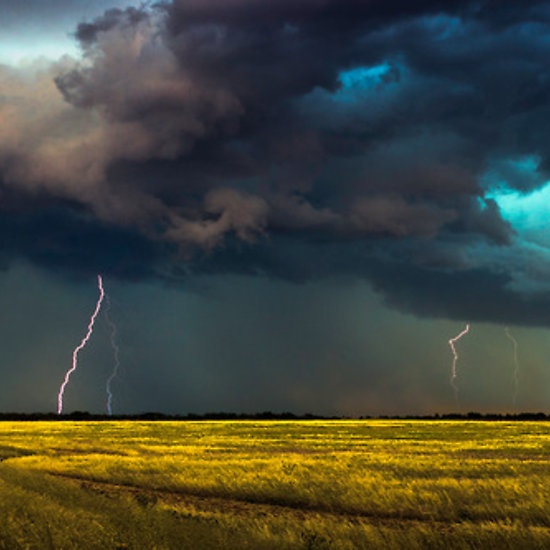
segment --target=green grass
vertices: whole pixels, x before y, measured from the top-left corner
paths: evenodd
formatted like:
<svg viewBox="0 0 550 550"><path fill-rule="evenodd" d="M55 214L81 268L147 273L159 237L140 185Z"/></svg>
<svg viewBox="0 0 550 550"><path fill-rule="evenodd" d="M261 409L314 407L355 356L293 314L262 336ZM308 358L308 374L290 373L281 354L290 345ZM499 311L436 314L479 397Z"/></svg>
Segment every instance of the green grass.
<svg viewBox="0 0 550 550"><path fill-rule="evenodd" d="M402 548L487 549L550 548L550 423L539 422L365 421L342 421L56 422L0 422L0 549L38 548L227 549L309 549Z"/></svg>

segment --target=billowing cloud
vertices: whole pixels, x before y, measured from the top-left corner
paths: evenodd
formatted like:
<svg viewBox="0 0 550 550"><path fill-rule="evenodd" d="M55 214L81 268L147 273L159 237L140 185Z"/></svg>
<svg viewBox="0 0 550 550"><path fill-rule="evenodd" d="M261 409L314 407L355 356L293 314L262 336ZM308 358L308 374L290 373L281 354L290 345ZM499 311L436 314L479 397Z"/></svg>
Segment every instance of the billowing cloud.
<svg viewBox="0 0 550 550"><path fill-rule="evenodd" d="M550 76L547 69L549 12L546 2L531 2L527 8L506 3L482 2L287 0L176 0L148 6L109 10L74 30L82 56L23 67L0 66L0 209L16 246L3 246L5 262L16 255L81 271L88 263L75 261L70 243L57 228L43 223L44 211L68 222L77 240L103 239L108 234L131 243L118 266L108 243L93 260L116 274L180 279L181 274L230 271L300 280L343 272L368 279L396 306L420 314L456 317L464 314L450 288L476 284L493 288L471 304L471 318L546 323L545 315L529 315L535 287L543 304L548 299L535 274L522 268L529 240L500 207L498 192L529 193L544 185L548 177L550 135L545 121L549 111ZM34 243L26 236L38 227L49 236ZM543 261L546 251L530 246L529 250ZM425 282L430 281L433 301L425 297Z"/></svg>
<svg viewBox="0 0 550 550"><path fill-rule="evenodd" d="M218 244L225 234L231 231L235 233L238 238L246 241L253 240L258 233L262 233L266 223L267 203L258 197L245 195L230 189L211 190L206 196L204 207L205 214L214 218L195 221L176 219L174 228L168 231L167 237L178 242L188 242L192 244L197 244L207 249L211 248Z"/></svg>

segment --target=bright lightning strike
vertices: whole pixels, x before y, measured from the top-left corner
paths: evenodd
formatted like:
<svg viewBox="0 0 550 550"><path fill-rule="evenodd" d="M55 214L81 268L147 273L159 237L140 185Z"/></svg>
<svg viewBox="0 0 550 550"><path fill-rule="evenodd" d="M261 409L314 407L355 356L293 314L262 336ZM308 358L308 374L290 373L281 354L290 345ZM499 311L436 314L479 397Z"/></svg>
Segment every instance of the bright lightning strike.
<svg viewBox="0 0 550 550"><path fill-rule="evenodd" d="M508 338L512 343L513 347L514 367L513 378L514 376L513 408L516 409L516 403L518 391L519 383L519 370L520 370L518 354L518 344L516 339L512 335L508 327L505 327L505 333Z"/></svg>
<svg viewBox="0 0 550 550"><path fill-rule="evenodd" d="M113 370L106 383L107 401L107 412L110 417L112 414L112 402L113 398L112 387L112 382L117 376L120 365L119 348L117 342L117 328L109 313L111 306L111 302L107 293L105 296L106 305L105 312L105 317L110 329L110 340L114 355L114 365Z"/></svg>
<svg viewBox="0 0 550 550"><path fill-rule="evenodd" d="M70 376L77 368L78 354L86 345L92 334L95 320L100 310L105 294L103 287L103 283L101 275L97 275L98 282L99 296L96 305L89 322L86 334L79 345L74 349L72 357L72 366L66 373L63 381L60 387L58 395L58 408L57 413L61 414L63 410L63 397L65 389L69 381Z"/></svg>
<svg viewBox="0 0 550 550"><path fill-rule="evenodd" d="M459 356L456 350L455 343L468 333L470 329L470 325L466 324L465 328L456 336L452 338L448 342L453 354L453 359L451 373L450 382L455 394L455 399L458 407L459 404L458 399L458 386L456 385L457 373L457 364Z"/></svg>

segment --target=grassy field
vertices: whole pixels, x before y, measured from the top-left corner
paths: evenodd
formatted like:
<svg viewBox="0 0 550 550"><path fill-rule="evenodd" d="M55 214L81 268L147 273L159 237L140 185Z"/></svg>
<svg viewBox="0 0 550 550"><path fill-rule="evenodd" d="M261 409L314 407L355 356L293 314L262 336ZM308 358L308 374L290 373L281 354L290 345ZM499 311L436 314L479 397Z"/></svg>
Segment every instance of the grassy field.
<svg viewBox="0 0 550 550"><path fill-rule="evenodd" d="M550 548L550 422L505 422L352 420L346 421L50 422L0 422L0 549L199 549L384 549L469 548L491 549Z"/></svg>

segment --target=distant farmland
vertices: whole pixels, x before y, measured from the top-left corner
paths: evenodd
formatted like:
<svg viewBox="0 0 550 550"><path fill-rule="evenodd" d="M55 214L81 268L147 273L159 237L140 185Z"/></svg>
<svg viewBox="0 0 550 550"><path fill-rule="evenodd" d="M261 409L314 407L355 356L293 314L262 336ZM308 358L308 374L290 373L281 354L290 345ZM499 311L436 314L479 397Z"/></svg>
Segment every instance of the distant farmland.
<svg viewBox="0 0 550 550"><path fill-rule="evenodd" d="M461 548L550 548L550 422L375 420L242 421L206 421L0 422L0 548L121 549L260 549Z"/></svg>

